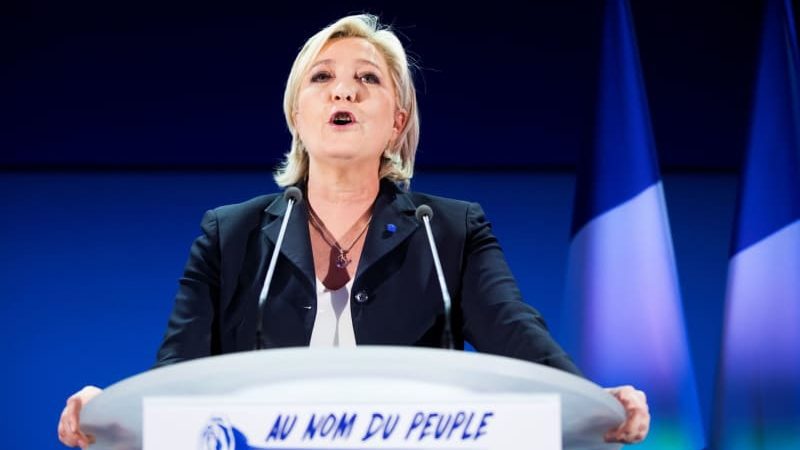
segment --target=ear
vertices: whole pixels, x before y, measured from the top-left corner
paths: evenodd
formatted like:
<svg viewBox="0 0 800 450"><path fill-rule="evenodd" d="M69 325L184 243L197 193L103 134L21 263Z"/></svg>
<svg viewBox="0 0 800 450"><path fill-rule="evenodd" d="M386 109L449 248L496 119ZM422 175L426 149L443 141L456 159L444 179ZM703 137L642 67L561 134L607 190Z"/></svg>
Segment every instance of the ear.
<svg viewBox="0 0 800 450"><path fill-rule="evenodd" d="M394 117L393 132L393 138L397 138L400 134L404 128L406 124L408 113L403 109L398 109L395 113Z"/></svg>

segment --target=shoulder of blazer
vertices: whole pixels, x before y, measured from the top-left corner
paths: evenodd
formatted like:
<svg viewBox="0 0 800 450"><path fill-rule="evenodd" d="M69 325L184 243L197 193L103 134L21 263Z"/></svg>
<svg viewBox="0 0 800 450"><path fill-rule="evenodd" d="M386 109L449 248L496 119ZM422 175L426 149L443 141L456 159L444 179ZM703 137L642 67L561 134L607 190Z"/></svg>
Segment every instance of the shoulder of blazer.
<svg viewBox="0 0 800 450"><path fill-rule="evenodd" d="M472 203L472 202L438 196L419 192L408 192L407 194L415 205L427 204L433 208L434 206L440 208L451 210L457 210L462 211L467 209Z"/></svg>
<svg viewBox="0 0 800 450"><path fill-rule="evenodd" d="M424 193L414 192L406 193L414 205L418 206L426 204L433 210L434 218L432 222L441 221L447 222L453 225L464 225L469 210L474 209L474 203L466 201L437 196Z"/></svg>
<svg viewBox="0 0 800 450"><path fill-rule="evenodd" d="M281 193L275 193L255 197L244 202L217 207L213 210L217 218L220 233L239 233L245 230L249 230L260 227L264 210L277 199L281 197Z"/></svg>

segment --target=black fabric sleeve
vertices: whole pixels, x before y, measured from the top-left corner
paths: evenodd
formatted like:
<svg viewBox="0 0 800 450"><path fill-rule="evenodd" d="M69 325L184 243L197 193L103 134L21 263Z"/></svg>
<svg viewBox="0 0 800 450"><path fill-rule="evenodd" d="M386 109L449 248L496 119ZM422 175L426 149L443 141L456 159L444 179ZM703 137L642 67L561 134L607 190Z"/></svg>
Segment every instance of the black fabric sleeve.
<svg viewBox="0 0 800 450"><path fill-rule="evenodd" d="M157 355L156 367L201 357L208 356L213 353L213 342L212 335L220 291L220 254L218 224L216 212L207 210L201 222L202 235L194 241L183 275L180 279L173 310L169 320L167 330Z"/></svg>
<svg viewBox="0 0 800 450"><path fill-rule="evenodd" d="M466 218L467 235L464 252L462 295L463 329L465 339L479 351L521 359L550 366L578 375L582 375L570 358L552 338L543 319L536 310L524 302L515 280L509 268L499 243L491 231L491 226L479 205L472 202L467 209Z"/></svg>

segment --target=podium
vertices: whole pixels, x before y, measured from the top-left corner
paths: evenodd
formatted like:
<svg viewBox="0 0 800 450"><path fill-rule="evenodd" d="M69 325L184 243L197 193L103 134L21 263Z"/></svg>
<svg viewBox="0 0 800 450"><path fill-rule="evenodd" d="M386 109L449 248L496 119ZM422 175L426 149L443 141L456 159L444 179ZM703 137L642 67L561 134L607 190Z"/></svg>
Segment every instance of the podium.
<svg viewBox="0 0 800 450"><path fill-rule="evenodd" d="M318 402L366 403L452 401L464 402L482 395L502 395L557 394L561 401L562 446L566 450L618 449L620 445L603 442L604 433L622 423L626 414L616 399L592 382L556 369L511 358L469 352L389 346L363 346L345 349L289 348L238 353L198 359L145 372L112 385L85 406L81 415L82 429L97 438L91 450L137 450L142 449L143 399L150 397L222 396L287 404Z"/></svg>

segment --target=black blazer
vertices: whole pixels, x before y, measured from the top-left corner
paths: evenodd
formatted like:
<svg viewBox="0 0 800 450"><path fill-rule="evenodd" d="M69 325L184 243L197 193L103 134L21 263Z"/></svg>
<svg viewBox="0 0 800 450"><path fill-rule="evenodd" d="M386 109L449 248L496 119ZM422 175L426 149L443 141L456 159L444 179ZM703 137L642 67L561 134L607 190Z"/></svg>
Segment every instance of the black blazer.
<svg viewBox="0 0 800 450"><path fill-rule="evenodd" d="M579 374L571 360L552 339L539 313L524 302L490 226L478 204L403 191L389 181L382 182L353 284L350 306L357 345L440 346L444 320L441 293L424 227L415 217L416 206L427 203L433 211L432 227L453 305L452 323L456 347L463 348L464 339L481 351L544 364ZM270 258L287 205L281 194L271 194L206 212L201 224L203 234L195 240L182 278L166 333L158 353L157 366L206 356L254 349L256 338L257 303ZM305 203L297 204L290 218L268 296L263 319L265 347L308 346L316 314L315 276Z"/></svg>

